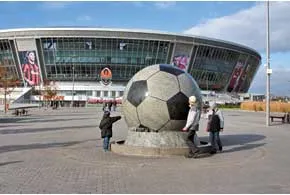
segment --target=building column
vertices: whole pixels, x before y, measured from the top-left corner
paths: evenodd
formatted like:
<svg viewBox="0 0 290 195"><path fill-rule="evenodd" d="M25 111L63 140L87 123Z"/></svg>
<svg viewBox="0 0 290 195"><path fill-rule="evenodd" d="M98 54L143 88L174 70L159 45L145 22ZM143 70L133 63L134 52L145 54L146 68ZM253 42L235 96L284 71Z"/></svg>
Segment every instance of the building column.
<svg viewBox="0 0 290 195"><path fill-rule="evenodd" d="M119 97L120 95L120 91L116 91L116 97Z"/></svg>

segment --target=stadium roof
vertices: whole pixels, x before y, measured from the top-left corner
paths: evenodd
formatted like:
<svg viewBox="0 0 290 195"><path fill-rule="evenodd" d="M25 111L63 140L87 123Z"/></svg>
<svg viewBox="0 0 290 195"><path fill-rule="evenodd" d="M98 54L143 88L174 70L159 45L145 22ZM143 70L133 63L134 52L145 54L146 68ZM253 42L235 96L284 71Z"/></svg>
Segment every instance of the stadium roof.
<svg viewBox="0 0 290 195"><path fill-rule="evenodd" d="M156 30L142 29L132 29L112 28L94 27L78 26L56 26L54 27L26 28L4 29L0 30L0 33L27 31L36 31L34 30L43 31L49 31L47 30L56 31L74 30L81 31L85 31L89 30L94 31L108 31L129 32L144 33L153 34L166 35L179 36L196 38L209 40L210 41L214 41L233 45L247 49L252 51L256 53L260 56L259 52L256 50L247 46L237 43L229 41L202 36L190 35L192 34L175 33L169 32Z"/></svg>

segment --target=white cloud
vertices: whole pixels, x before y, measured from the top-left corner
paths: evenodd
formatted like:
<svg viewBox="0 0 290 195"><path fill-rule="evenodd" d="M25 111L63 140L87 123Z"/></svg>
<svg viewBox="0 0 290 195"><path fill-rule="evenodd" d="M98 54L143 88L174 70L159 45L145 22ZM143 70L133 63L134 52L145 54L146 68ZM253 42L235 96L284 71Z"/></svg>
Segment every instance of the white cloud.
<svg viewBox="0 0 290 195"><path fill-rule="evenodd" d="M138 1L134 1L132 2L134 6L139 7L143 7L144 4L142 2Z"/></svg>
<svg viewBox="0 0 290 195"><path fill-rule="evenodd" d="M92 19L91 16L87 15L82 15L84 16L79 16L77 19L77 21L90 21Z"/></svg>
<svg viewBox="0 0 290 195"><path fill-rule="evenodd" d="M176 4L176 2L174 1L157 1L153 3L147 4L145 4L149 2L146 1L133 1L132 3L134 6L139 8L144 7L151 6L149 7L153 6L154 8L161 9L166 9L174 7Z"/></svg>
<svg viewBox="0 0 290 195"><path fill-rule="evenodd" d="M172 1L168 1L164 2L157 2L154 4L157 8L161 9L165 9L173 7L176 5L176 2Z"/></svg>
<svg viewBox="0 0 290 195"><path fill-rule="evenodd" d="M189 34L204 36L231 41L245 45L253 48L261 52L265 51L266 39L266 5L263 1L263 3L258 3L254 6L248 9L242 10L234 14L217 18L209 19L185 31L184 33ZM271 52L283 52L290 51L290 45L287 40L290 40L290 25L288 25L290 20L290 2L270 2L270 40Z"/></svg>
<svg viewBox="0 0 290 195"><path fill-rule="evenodd" d="M41 6L43 7L41 8L48 9L62 9L66 7L67 5L71 3L72 2L56 2L53 1L49 2L43 2Z"/></svg>
<svg viewBox="0 0 290 195"><path fill-rule="evenodd" d="M285 68L280 68L282 69L273 69L273 73L270 78L270 88L271 94L278 95L290 95L290 85L289 80L290 70ZM261 66L257 73L249 90L249 92L265 94L266 90L266 71L264 66Z"/></svg>

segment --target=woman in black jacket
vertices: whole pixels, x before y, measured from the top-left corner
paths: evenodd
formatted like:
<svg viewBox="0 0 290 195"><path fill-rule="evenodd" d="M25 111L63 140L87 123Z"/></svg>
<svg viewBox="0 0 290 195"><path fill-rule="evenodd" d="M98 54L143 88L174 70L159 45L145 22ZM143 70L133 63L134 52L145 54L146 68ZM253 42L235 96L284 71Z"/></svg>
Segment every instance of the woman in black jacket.
<svg viewBox="0 0 290 195"><path fill-rule="evenodd" d="M100 123L99 127L101 130L101 137L104 139L103 144L103 148L105 152L109 150L109 147L110 139L112 136L112 127L113 123L121 119L121 116L110 117L110 113L109 111L105 111L102 119Z"/></svg>

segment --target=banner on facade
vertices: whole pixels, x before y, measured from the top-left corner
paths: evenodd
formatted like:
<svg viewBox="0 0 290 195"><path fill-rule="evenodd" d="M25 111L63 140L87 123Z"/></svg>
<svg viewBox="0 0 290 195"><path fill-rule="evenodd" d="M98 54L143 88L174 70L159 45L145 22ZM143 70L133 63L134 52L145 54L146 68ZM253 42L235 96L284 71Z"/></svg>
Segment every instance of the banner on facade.
<svg viewBox="0 0 290 195"><path fill-rule="evenodd" d="M27 86L39 86L41 82L40 70L34 50L30 50L32 51L20 51L19 54L20 61L21 65L21 69L23 74L24 80Z"/></svg>

